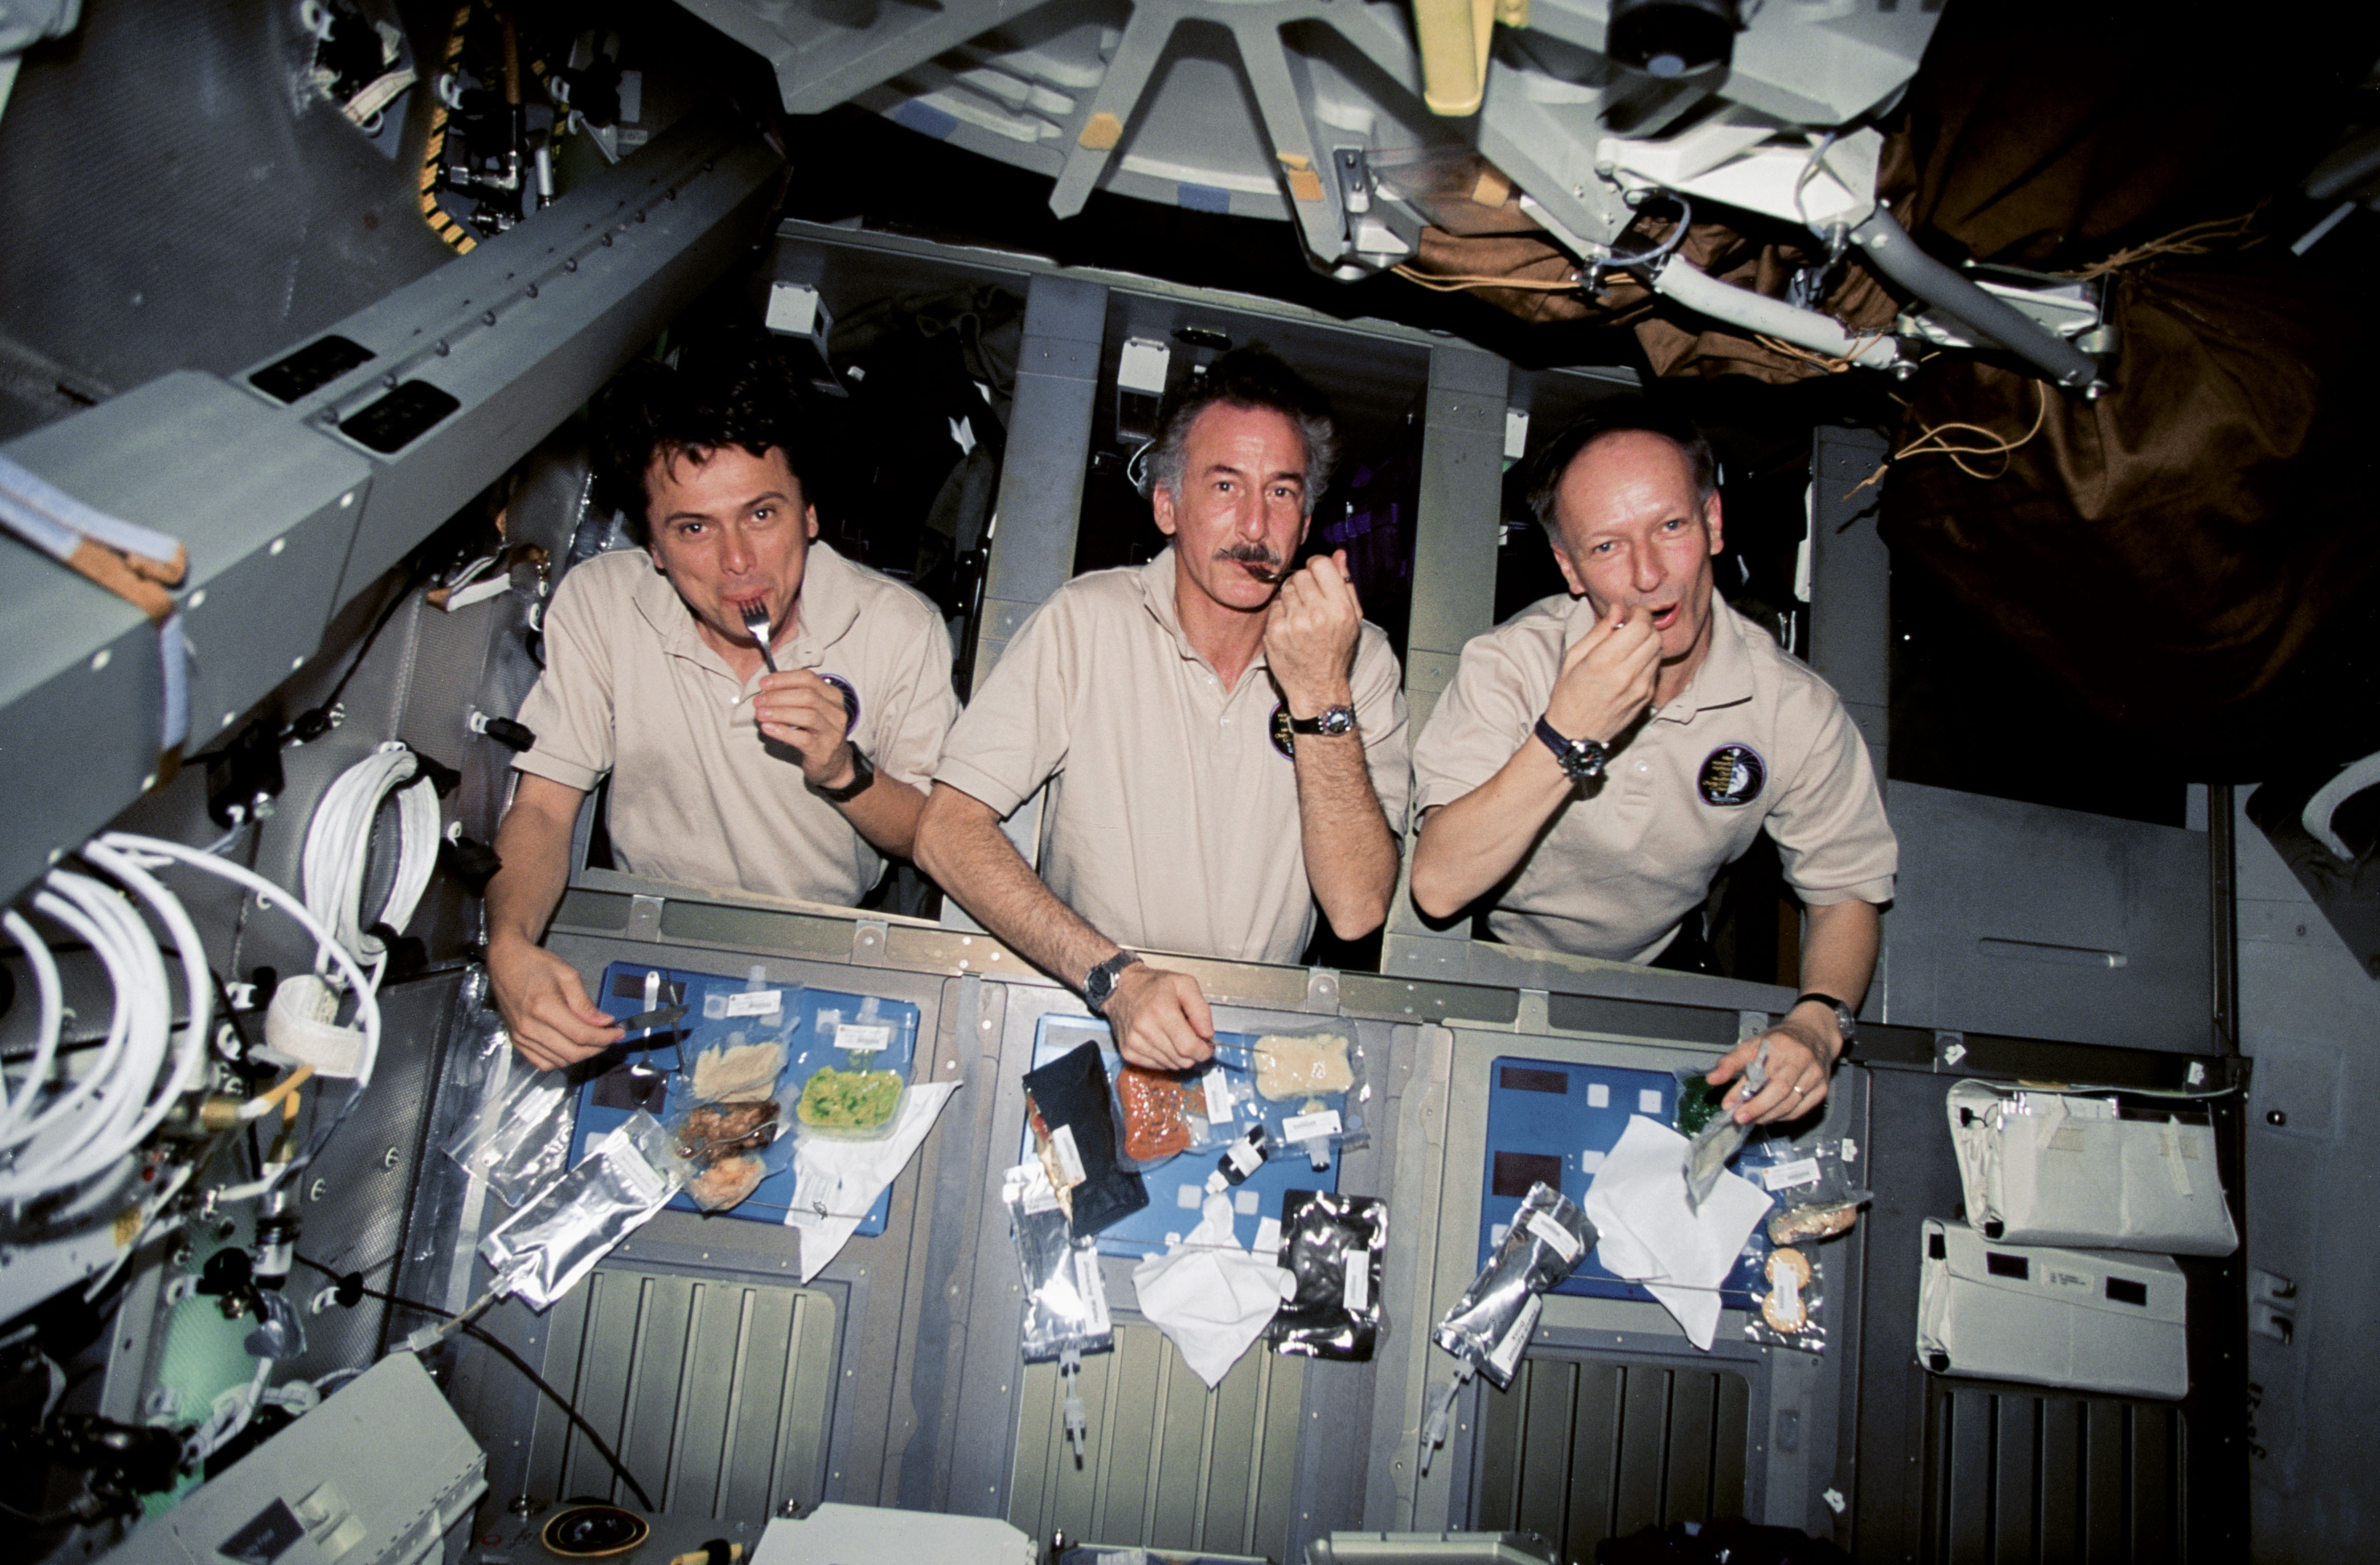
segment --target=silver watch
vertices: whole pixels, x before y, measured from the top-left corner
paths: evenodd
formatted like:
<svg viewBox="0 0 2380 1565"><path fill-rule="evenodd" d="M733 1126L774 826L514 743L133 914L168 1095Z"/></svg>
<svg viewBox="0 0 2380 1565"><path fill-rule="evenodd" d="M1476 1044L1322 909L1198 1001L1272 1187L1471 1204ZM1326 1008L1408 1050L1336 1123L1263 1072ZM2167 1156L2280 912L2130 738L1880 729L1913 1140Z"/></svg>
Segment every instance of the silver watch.
<svg viewBox="0 0 2380 1565"><path fill-rule="evenodd" d="M1090 968L1084 980L1082 989L1087 1005L1093 1014L1104 1017L1106 1004L1113 995L1119 977L1125 968L1141 961L1141 957L1131 950L1120 949L1114 955Z"/></svg>
<svg viewBox="0 0 2380 1565"><path fill-rule="evenodd" d="M1797 996L1788 1012L1804 1002L1815 1001L1829 1007L1833 1013L1842 1042L1842 1054L1847 1055L1856 1036L1857 1017L1852 1008L1837 998L1821 992L1810 991Z"/></svg>

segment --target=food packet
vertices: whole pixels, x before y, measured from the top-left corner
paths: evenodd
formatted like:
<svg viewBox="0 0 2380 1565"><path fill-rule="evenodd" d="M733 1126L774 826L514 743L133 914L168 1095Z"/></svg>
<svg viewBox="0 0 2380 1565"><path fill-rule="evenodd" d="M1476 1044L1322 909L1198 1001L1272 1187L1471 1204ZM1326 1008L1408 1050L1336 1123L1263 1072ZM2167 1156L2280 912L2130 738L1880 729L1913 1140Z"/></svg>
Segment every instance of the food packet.
<svg viewBox="0 0 2380 1565"><path fill-rule="evenodd" d="M783 1103L773 1098L756 1101L716 1101L693 1103L673 1126L678 1154L687 1164L686 1195L704 1211L725 1211L748 1196L771 1171L762 1154L774 1144L783 1127Z"/></svg>
<svg viewBox="0 0 2380 1565"><path fill-rule="evenodd" d="M1780 1247L1771 1252L1764 1260L1762 1283L1753 1291L1754 1314L1744 1329L1746 1341L1815 1353L1825 1351L1823 1266L1794 1247Z"/></svg>
<svg viewBox="0 0 2380 1565"><path fill-rule="evenodd" d="M1855 1224L1859 1208L1873 1199L1873 1193L1860 1184L1853 1171L1858 1156L1857 1143L1852 1137L1820 1137L1803 1141L1780 1136L1759 1141L1745 1151L1737 1171L1769 1194L1779 1205L1766 1222L1770 1242L1782 1246L1818 1242L1845 1232Z"/></svg>
<svg viewBox="0 0 2380 1565"><path fill-rule="evenodd" d="M1112 1079L1113 1110L1120 1134L1119 1161L1136 1171L1148 1171L1207 1141L1207 1119L1194 1111L1194 1094L1198 1106L1205 1106L1204 1090L1181 1075L1126 1064L1120 1067Z"/></svg>
<svg viewBox="0 0 2380 1565"><path fill-rule="evenodd" d="M1009 1169L1003 1173L1002 1192L1026 1289L1022 1340L1023 1356L1027 1363L1050 1362L1070 1350L1078 1353L1106 1351L1113 1346L1112 1328L1094 1240L1075 1239L1045 1171L1037 1161Z"/></svg>
<svg viewBox="0 0 2380 1565"><path fill-rule="evenodd" d="M882 1140L891 1135L897 1122L907 1086L899 1072L889 1069L820 1067L809 1075L793 1108L801 1134L820 1139L854 1141Z"/></svg>
<svg viewBox="0 0 2380 1565"><path fill-rule="evenodd" d="M521 1299L541 1312L575 1285L619 1243L651 1218L686 1182L686 1169L669 1133L647 1112L639 1111L593 1144L579 1164L551 1183L482 1241L480 1249L495 1274L494 1292Z"/></svg>
<svg viewBox="0 0 2380 1565"><path fill-rule="evenodd" d="M1433 1331L1433 1341L1501 1389L1508 1387L1542 1309L1542 1293L1566 1280L1597 1241L1597 1231L1575 1203L1540 1181L1525 1193L1513 1221L1478 1275Z"/></svg>
<svg viewBox="0 0 2380 1565"><path fill-rule="evenodd" d="M1148 1204L1146 1188L1138 1174L1119 1163L1107 1074L1097 1044L1087 1042L1024 1075L1029 1121L1039 1159L1075 1238L1088 1238Z"/></svg>
<svg viewBox="0 0 2380 1565"><path fill-rule="evenodd" d="M1281 1032L1263 1035L1247 1050L1258 1096L1280 1103L1355 1092L1362 1054L1342 1026L1304 1032Z"/></svg>
<svg viewBox="0 0 2380 1565"><path fill-rule="evenodd" d="M468 1172L480 1179L510 1207L517 1207L565 1171L575 1122L570 1105L575 1091L565 1071L540 1071L514 1057L507 1067L501 1062L492 1063L483 1079L488 1093L470 1113L462 1129L444 1145L443 1152ZM514 1054L501 1031L497 1036L508 1058Z"/></svg>
<svg viewBox="0 0 2380 1565"><path fill-rule="evenodd" d="M1368 1362L1386 1322L1380 1298L1388 1230L1388 1204L1377 1198L1299 1190L1283 1191L1281 1208L1281 1266L1293 1276L1297 1292L1278 1310L1267 1331L1276 1353L1351 1362Z"/></svg>

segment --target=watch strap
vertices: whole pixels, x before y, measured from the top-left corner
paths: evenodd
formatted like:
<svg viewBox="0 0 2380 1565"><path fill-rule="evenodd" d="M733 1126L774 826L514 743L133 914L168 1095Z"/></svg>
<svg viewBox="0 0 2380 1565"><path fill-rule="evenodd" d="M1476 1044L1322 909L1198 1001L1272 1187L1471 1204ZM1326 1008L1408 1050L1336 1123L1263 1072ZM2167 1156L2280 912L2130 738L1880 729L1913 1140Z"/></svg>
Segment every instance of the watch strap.
<svg viewBox="0 0 2380 1565"><path fill-rule="evenodd" d="M1093 966L1086 976L1082 988L1087 1004L1093 1013L1104 1017L1106 1001L1112 996L1116 983L1124 969L1142 961L1139 954L1128 949L1120 949L1115 954Z"/></svg>
<svg viewBox="0 0 2380 1565"><path fill-rule="evenodd" d="M809 788L820 797L837 804L847 803L867 790L876 780L875 770L863 751L855 745L852 748L855 774L849 782L838 788L830 788L812 783Z"/></svg>
<svg viewBox="0 0 2380 1565"><path fill-rule="evenodd" d="M1604 773L1609 749L1602 742L1587 739L1571 739L1555 729L1542 715L1534 725L1534 735L1552 752L1567 776L1574 782L1582 783L1600 778Z"/></svg>
<svg viewBox="0 0 2380 1565"><path fill-rule="evenodd" d="M1856 1035L1857 1018L1852 1007L1838 998L1820 991L1805 991L1796 997L1789 1010L1806 1002L1816 1002L1830 1008L1834 1013L1843 1045L1843 1052L1847 1054Z"/></svg>
<svg viewBox="0 0 2380 1565"><path fill-rule="evenodd" d="M1318 736L1348 734L1355 729L1357 713L1353 706L1342 703L1327 707L1311 718L1305 719L1290 718L1288 726L1293 734Z"/></svg>

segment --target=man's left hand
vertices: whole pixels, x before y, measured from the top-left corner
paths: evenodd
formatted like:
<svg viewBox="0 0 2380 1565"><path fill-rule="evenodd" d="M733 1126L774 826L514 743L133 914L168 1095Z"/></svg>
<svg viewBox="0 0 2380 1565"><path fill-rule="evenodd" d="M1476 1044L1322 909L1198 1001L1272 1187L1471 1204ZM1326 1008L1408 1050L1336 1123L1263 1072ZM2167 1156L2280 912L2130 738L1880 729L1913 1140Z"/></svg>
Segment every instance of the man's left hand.
<svg viewBox="0 0 2380 1565"><path fill-rule="evenodd" d="M845 732L850 718L841 694L811 670L795 670L763 675L754 708L760 734L797 752L806 782L827 788L847 785L856 770Z"/></svg>
<svg viewBox="0 0 2380 1565"><path fill-rule="evenodd" d="M1730 1094L1725 1105L1740 1123L1763 1123L1797 1120L1815 1110L1828 1094L1832 1061L1840 1051L1840 1038L1831 1036L1832 1025L1791 1015L1765 1032L1738 1044L1706 1075L1714 1086L1736 1079L1758 1052L1764 1040L1767 1042L1767 1086L1747 1098L1741 1084Z"/></svg>
<svg viewBox="0 0 2380 1565"><path fill-rule="evenodd" d="M1330 706L1349 702L1349 679L1362 616L1361 605L1346 569L1343 550L1326 557L1317 556L1284 578L1268 614L1262 643L1268 664L1294 718L1308 719Z"/></svg>

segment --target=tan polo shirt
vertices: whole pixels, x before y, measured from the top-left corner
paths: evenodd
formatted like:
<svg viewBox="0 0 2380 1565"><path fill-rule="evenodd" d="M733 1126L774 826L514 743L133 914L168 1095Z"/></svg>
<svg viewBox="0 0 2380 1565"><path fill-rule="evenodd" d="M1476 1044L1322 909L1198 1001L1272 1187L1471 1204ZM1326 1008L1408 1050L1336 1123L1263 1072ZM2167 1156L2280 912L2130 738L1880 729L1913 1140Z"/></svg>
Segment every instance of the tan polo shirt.
<svg viewBox="0 0 2380 1565"><path fill-rule="evenodd" d="M1067 583L1026 620L951 733L936 778L1007 816L1048 780L1039 873L1054 894L1109 938L1133 948L1280 964L1296 961L1313 928L1316 908L1303 859L1293 758L1271 733L1281 700L1260 654L1230 689L1189 643L1176 613L1174 552L1170 548L1146 565L1091 573ZM1351 684L1370 777L1392 828L1403 820L1409 791L1407 716L1398 661L1383 632L1367 623L1361 626Z"/></svg>
<svg viewBox="0 0 2380 1565"><path fill-rule="evenodd" d="M616 551L583 562L564 576L543 622L548 666L518 714L537 739L512 765L585 792L612 773L608 827L621 867L642 877L848 905L880 878L884 860L831 804L808 791L792 752L759 734L752 706L762 673L740 681L698 635L693 615L643 551ZM809 547L793 639L774 654L781 670L811 669L857 698L852 738L880 773L921 788L928 783L956 709L948 634L938 611L924 596L814 541Z"/></svg>
<svg viewBox="0 0 2380 1565"><path fill-rule="evenodd" d="M1488 917L1491 929L1512 945L1643 962L1658 952L1680 919L1704 900L1718 869L1742 853L1764 827L1778 844L1785 879L1806 904L1892 899L1898 846L1884 813L1867 750L1832 687L1714 593L1714 627L1709 654L1684 692L1650 714L1611 756L1606 778L1565 805ZM1441 697L1415 747L1417 811L1449 804L1486 782L1526 743L1548 703L1565 649L1596 623L1586 599L1548 598L1465 645L1455 679Z"/></svg>

